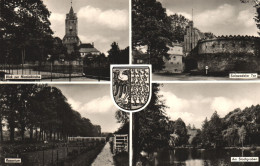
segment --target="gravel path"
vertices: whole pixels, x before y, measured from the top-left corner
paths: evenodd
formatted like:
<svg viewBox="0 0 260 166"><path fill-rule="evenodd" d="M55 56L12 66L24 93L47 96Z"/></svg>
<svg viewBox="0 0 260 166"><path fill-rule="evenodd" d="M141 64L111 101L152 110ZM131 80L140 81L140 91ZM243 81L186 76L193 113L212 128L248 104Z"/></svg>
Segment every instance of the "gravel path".
<svg viewBox="0 0 260 166"><path fill-rule="evenodd" d="M114 166L113 156L111 152L109 143L108 141L102 150L101 153L100 153L92 164L92 166Z"/></svg>

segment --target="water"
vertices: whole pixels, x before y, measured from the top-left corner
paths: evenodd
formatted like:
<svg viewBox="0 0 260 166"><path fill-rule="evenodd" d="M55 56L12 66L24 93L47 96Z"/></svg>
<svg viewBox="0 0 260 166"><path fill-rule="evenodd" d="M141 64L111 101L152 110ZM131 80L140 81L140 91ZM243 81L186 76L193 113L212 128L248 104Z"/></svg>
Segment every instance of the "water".
<svg viewBox="0 0 260 166"><path fill-rule="evenodd" d="M207 149L209 150L201 149L196 149L178 148L180 149L169 150L167 149L159 151L157 157L156 155L150 163L150 165L161 166L175 165L178 166L227 166L231 165L231 166L235 165L242 166L258 166L260 165L259 161L258 163L231 163L231 157L241 157L242 153L241 149ZM244 157L260 157L260 151L258 151L244 150Z"/></svg>

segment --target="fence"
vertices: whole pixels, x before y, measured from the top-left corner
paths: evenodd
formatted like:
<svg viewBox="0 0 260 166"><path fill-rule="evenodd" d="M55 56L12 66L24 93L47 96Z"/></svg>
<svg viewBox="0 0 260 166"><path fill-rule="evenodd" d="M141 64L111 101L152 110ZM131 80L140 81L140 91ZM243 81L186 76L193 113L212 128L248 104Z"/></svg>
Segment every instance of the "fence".
<svg viewBox="0 0 260 166"><path fill-rule="evenodd" d="M22 64L0 64L0 70L2 73L14 75L41 75L43 80L44 79L61 78L75 77L79 77L83 76L83 67L82 63L75 61L67 62L56 62L56 61L52 63L50 62L41 63L37 62ZM4 77L2 76L0 76L0 77Z"/></svg>
<svg viewBox="0 0 260 166"><path fill-rule="evenodd" d="M124 151L128 152L128 135L126 134L122 135L121 133L121 135L115 134L114 137L114 148L113 152L116 153L122 152Z"/></svg>

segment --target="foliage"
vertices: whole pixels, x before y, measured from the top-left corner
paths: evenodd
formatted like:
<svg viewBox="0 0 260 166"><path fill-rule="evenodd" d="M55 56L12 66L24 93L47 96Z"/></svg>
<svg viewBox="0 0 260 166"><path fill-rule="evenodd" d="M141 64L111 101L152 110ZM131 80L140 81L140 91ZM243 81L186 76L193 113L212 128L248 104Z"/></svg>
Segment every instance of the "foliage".
<svg viewBox="0 0 260 166"><path fill-rule="evenodd" d="M112 64L119 64L120 49L119 48L118 43L114 42L111 44L111 48L108 52L109 56L108 55L109 60L111 63Z"/></svg>
<svg viewBox="0 0 260 166"><path fill-rule="evenodd" d="M36 58L29 55L37 56L37 60L42 60L46 58L42 56L46 56L51 48L51 42L53 33L50 27L50 23L49 18L51 13L47 9L42 0L25 0L21 1L9 0L1 0L1 13L0 26L1 24L0 33L0 45L2 50L0 56L2 59L4 58L8 61L19 63L27 58L27 60L32 60ZM38 49L37 54L32 52ZM30 52L28 55L26 52ZM25 53L27 56L29 57L25 57Z"/></svg>
<svg viewBox="0 0 260 166"><path fill-rule="evenodd" d="M242 146L245 139L246 135L246 130L244 125L241 125L243 126L238 129L239 142L242 143Z"/></svg>
<svg viewBox="0 0 260 166"><path fill-rule="evenodd" d="M66 46L63 45L62 41L59 37L55 37L52 42L53 42L51 51L50 52L51 57L50 58L51 61L58 60L59 60L61 55L65 55L63 56L65 57L69 56L67 54L67 50Z"/></svg>
<svg viewBox="0 0 260 166"><path fill-rule="evenodd" d="M168 141L170 137L170 134L167 129L168 122L168 118L165 114L165 109L166 107L159 94L158 95L160 88L161 84L152 84L152 95L151 100L148 106L143 110L134 114L133 117L133 131L134 162L136 162L136 158L140 158L140 152L142 151L151 152L155 151L159 148L164 146L168 146Z"/></svg>
<svg viewBox="0 0 260 166"><path fill-rule="evenodd" d="M258 7L256 8L257 12L257 15L255 17L256 24L258 29L260 30L260 7ZM258 33L260 36L260 31Z"/></svg>
<svg viewBox="0 0 260 166"><path fill-rule="evenodd" d="M201 141L203 144L207 144L211 142L215 144L215 145L220 142L224 141L225 145L231 146L246 145L250 145L254 144L259 145L260 143L260 126L260 105L255 106L247 107L243 110L238 108L229 113L223 118L219 118L219 117L216 111L208 122L207 117L202 126Z"/></svg>
<svg viewBox="0 0 260 166"><path fill-rule="evenodd" d="M187 144L188 138L186 125L185 124L181 118L178 118L173 125L173 129L174 135L175 133L178 137L178 139L179 140L175 141L175 145L178 146Z"/></svg>
<svg viewBox="0 0 260 166"><path fill-rule="evenodd" d="M171 40L175 41L180 42L178 43L184 42L184 36L186 33L186 27L188 24L190 20L189 20L182 15L180 14L174 14L170 16L169 15L171 22L172 27L173 39Z"/></svg>
<svg viewBox="0 0 260 166"><path fill-rule="evenodd" d="M132 44L134 48L141 46L147 46L147 53L149 56L150 61L149 63L153 65L153 70L160 70L164 68L163 56L168 57L168 49L167 44L170 44L173 35L172 32L171 21L169 17L167 16L165 8L162 7L161 3L155 0L134 0L132 4L132 19L133 17L132 24L133 22L132 29L132 34L133 38L132 40Z"/></svg>
<svg viewBox="0 0 260 166"><path fill-rule="evenodd" d="M256 15L254 19L256 23L257 28L260 30L260 5L259 1L253 0L240 0L241 3L251 3L249 2L253 3L253 5L256 9ZM257 33L260 35L260 32ZM258 4L256 4L257 1Z"/></svg>
<svg viewBox="0 0 260 166"><path fill-rule="evenodd" d="M191 144L194 146L198 146L202 141L202 137L201 133L202 135L201 130L198 130L198 131L194 138L192 139Z"/></svg>
<svg viewBox="0 0 260 166"><path fill-rule="evenodd" d="M111 48L108 52L108 57L110 64L128 64L129 62L129 47L126 48L122 50L121 51L118 45L118 43L114 42L111 44Z"/></svg>
<svg viewBox="0 0 260 166"><path fill-rule="evenodd" d="M117 134L129 134L129 113L119 110L117 110L115 114L115 116L117 120L118 123L121 123L121 127L114 133Z"/></svg>
<svg viewBox="0 0 260 166"><path fill-rule="evenodd" d="M221 133L222 127L222 122L218 114L217 115L217 111L215 111L211 117L210 121L209 122L208 128L209 134L208 132L209 136L209 141L215 143L215 144L219 141L220 141L222 137Z"/></svg>
<svg viewBox="0 0 260 166"><path fill-rule="evenodd" d="M72 52L70 56L67 57L69 61L70 60L78 60L81 56L79 50L79 45L78 47L75 43L73 46L74 47L74 51Z"/></svg>
<svg viewBox="0 0 260 166"><path fill-rule="evenodd" d="M60 90L55 87L52 87L44 85L32 85L28 84L22 85L15 84L13 85L0 85L0 101L2 101L2 106L1 113L10 133L10 140L14 142L15 138L14 132L17 128L23 141L25 131L30 131L30 140L38 140L65 139L69 136L100 136L100 126L93 125L89 119L81 117L79 113L72 109L70 104L68 104L67 100Z"/></svg>
<svg viewBox="0 0 260 166"><path fill-rule="evenodd" d="M204 33L205 38L211 39L215 37L215 35L214 34L210 32L205 32L207 33Z"/></svg>
<svg viewBox="0 0 260 166"><path fill-rule="evenodd" d="M121 152L113 156L113 158L115 166L129 166L129 153L124 151L122 152Z"/></svg>

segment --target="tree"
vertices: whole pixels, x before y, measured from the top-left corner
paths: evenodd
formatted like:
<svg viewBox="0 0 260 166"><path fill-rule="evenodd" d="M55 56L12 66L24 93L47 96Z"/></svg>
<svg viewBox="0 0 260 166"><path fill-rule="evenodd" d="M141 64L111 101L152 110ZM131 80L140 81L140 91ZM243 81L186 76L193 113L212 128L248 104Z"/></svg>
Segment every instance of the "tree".
<svg viewBox="0 0 260 166"><path fill-rule="evenodd" d="M231 146L233 145L234 146L236 145L236 141L238 137L238 129L237 125L232 125L234 126L231 126L228 128L222 131L223 139L228 142L228 145Z"/></svg>
<svg viewBox="0 0 260 166"><path fill-rule="evenodd" d="M206 117L202 125L202 131L201 136L202 134L202 140L204 144L205 142L205 144L209 142L209 123L207 119L207 117Z"/></svg>
<svg viewBox="0 0 260 166"><path fill-rule="evenodd" d="M169 16L171 21L171 24L173 28L172 31L173 29L173 41L175 41L180 42L178 43L184 42L184 36L186 33L186 28L190 20L189 20L182 15L176 14L172 14L174 15Z"/></svg>
<svg viewBox="0 0 260 166"><path fill-rule="evenodd" d="M68 136L100 136L101 128L97 125L93 125L90 120L86 118L81 116L77 111L73 110L68 103L66 98L58 88L45 85L27 84L22 85L16 84L12 85L0 85L0 101L1 105L0 110L0 118L2 118L9 131L10 135L10 141L15 141L15 132L17 128L23 141L25 131L29 131L31 140L35 139L36 141L41 140L59 140L61 139L66 140ZM33 138L33 133L35 133L35 138Z"/></svg>
<svg viewBox="0 0 260 166"><path fill-rule="evenodd" d="M114 42L111 44L111 48L108 52L109 55L108 56L109 60L111 64L119 64L120 50L118 44L119 43Z"/></svg>
<svg viewBox="0 0 260 166"><path fill-rule="evenodd" d="M260 6L259 4L256 8L257 14L255 17L256 24L258 29L260 30ZM260 36L260 31L258 33Z"/></svg>
<svg viewBox="0 0 260 166"><path fill-rule="evenodd" d="M14 60L18 59L22 62L24 62L25 58L26 51L31 50L27 48L29 48L35 44L44 46L42 50L44 49L49 50L49 42L53 33L50 27L50 23L49 19L50 13L44 4L42 0L25 0L21 1L9 0L1 0L1 13L0 26L1 24L0 33L0 44L5 49L1 52L2 54L0 56L8 56L8 59ZM20 54L19 56L10 54L7 54L8 50L19 50ZM41 60L43 55L39 56L37 53L38 60ZM40 49L38 45L38 50Z"/></svg>
<svg viewBox="0 0 260 166"><path fill-rule="evenodd" d="M63 56L67 58L65 59L69 59L67 53L67 49L65 45L63 45L62 41L59 37L55 37L52 42L53 42L53 44L50 54L52 55L50 60L52 61L57 60L59 60L60 56L63 55L65 55Z"/></svg>
<svg viewBox="0 0 260 166"><path fill-rule="evenodd" d="M120 59L119 64L129 64L129 47L126 47L126 48L120 51Z"/></svg>
<svg viewBox="0 0 260 166"><path fill-rule="evenodd" d="M218 114L217 115L217 111L215 111L211 117L210 121L209 122L208 130L209 134L209 141L215 144L213 145L216 146L219 141L220 143L220 141L222 137L221 133L222 129L222 122Z"/></svg>
<svg viewBox="0 0 260 166"><path fill-rule="evenodd" d="M191 143L193 146L198 146L201 142L202 144L202 137L201 133L202 135L201 130L198 130L197 134L195 136L192 140Z"/></svg>
<svg viewBox="0 0 260 166"><path fill-rule="evenodd" d="M249 2L253 3L253 4L256 9L256 15L254 19L256 21L256 25L259 30L260 30L260 5L259 1L253 0L240 0L242 4L243 3L249 3ZM257 33L260 35L260 32Z"/></svg>
<svg viewBox="0 0 260 166"><path fill-rule="evenodd" d="M147 46L147 53L149 56L149 63L153 65L153 71L160 70L164 68L164 64L163 57L168 57L168 49L167 45L171 43L171 40L173 35L171 30L172 30L170 18L167 16L165 8L162 7L161 3L154 0L134 0L132 3L132 19L133 17L132 24L133 22L132 29L132 44L134 48L142 46Z"/></svg>
<svg viewBox="0 0 260 166"><path fill-rule="evenodd" d="M214 34L210 32L205 32L207 33L204 33L205 38L209 38L210 39L214 38L216 36Z"/></svg>
<svg viewBox="0 0 260 166"><path fill-rule="evenodd" d="M116 131L115 130L115 134L129 134L129 114L126 112L119 110L117 110L115 114L115 116L117 120L118 123L122 123L121 124L120 128Z"/></svg>
<svg viewBox="0 0 260 166"><path fill-rule="evenodd" d="M67 59L71 61L72 59L72 61L75 60L79 59L81 56L79 50L79 46L76 45L78 44L74 44L73 47L74 47L73 51L74 50L70 55L68 55Z"/></svg>
<svg viewBox="0 0 260 166"><path fill-rule="evenodd" d="M195 130L196 128L194 124L193 123L192 129Z"/></svg>
<svg viewBox="0 0 260 166"><path fill-rule="evenodd" d="M187 133L187 129L185 124L181 118L178 118L175 122L173 126L174 130L174 134L178 135L179 137L178 141L176 143L177 146L184 145L187 143L189 137L188 137Z"/></svg>
<svg viewBox="0 0 260 166"><path fill-rule="evenodd" d="M151 100L148 106L143 110L139 112L133 114L133 163L137 162L140 156L140 151L152 152L163 146L169 146L168 142L170 138L170 134L168 130L167 131L168 122L168 118L165 114L165 109L166 107L159 94L158 95L160 88L161 84L152 84L152 95Z"/></svg>
<svg viewBox="0 0 260 166"><path fill-rule="evenodd" d="M187 127L188 131L189 130L191 129L191 125L190 123Z"/></svg>
<svg viewBox="0 0 260 166"><path fill-rule="evenodd" d="M243 148L243 144L246 136L246 130L244 125L238 129L239 141L241 144L242 142L242 146Z"/></svg>
<svg viewBox="0 0 260 166"><path fill-rule="evenodd" d="M9 137L11 142L15 141L14 140L15 129L17 126L17 119L18 105L15 103L18 101L17 86L15 85L1 85L3 89L2 90L2 99L0 100L4 101L4 116L8 124L7 126L10 134Z"/></svg>

